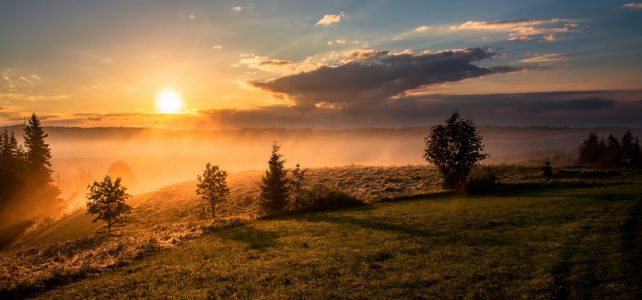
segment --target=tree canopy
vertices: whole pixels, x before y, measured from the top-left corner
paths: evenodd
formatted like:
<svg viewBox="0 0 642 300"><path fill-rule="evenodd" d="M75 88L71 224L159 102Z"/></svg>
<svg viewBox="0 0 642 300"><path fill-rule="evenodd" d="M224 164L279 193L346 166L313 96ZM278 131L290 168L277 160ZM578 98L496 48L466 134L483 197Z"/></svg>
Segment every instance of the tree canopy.
<svg viewBox="0 0 642 300"><path fill-rule="evenodd" d="M424 139L426 147L424 153L424 158L429 162L435 165L441 173L444 181L444 187L449 188L460 188L464 186L471 170L478 162L486 158L488 155L483 153L482 137L478 134L476 126L472 119L462 119L457 111L447 119L443 125L437 125L432 127L428 137Z"/></svg>
<svg viewBox="0 0 642 300"><path fill-rule="evenodd" d="M215 216L215 210L214 205L216 201L223 200L230 192L227 186L226 180L227 176L227 172L221 169L216 165L213 166L208 162L202 175L197 175L197 188L196 193L204 200L210 203L213 219Z"/></svg>
<svg viewBox="0 0 642 300"><path fill-rule="evenodd" d="M106 221L108 226L108 231L111 231L112 224L121 219L123 215L131 211L131 207L125 203L125 200L131 197L126 191L126 187L121 185L121 179L117 178L113 181L109 176L105 176L101 182L95 181L88 187L89 191L87 195L87 213L90 214L96 215L93 222L100 220Z"/></svg>

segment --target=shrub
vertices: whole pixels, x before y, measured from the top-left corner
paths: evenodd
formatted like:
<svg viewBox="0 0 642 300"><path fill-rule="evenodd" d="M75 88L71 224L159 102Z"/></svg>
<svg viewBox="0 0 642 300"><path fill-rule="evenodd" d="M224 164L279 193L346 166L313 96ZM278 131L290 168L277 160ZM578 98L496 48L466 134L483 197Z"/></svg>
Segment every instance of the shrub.
<svg viewBox="0 0 642 300"><path fill-rule="evenodd" d="M466 191L469 193L482 193L491 192L496 186L498 182L497 176L493 169L488 167L483 168L479 169L474 169L469 178L468 182L466 186Z"/></svg>
<svg viewBox="0 0 642 300"><path fill-rule="evenodd" d="M543 176L546 178L551 178L553 174L552 166L550 160L547 159L544 163L544 165L542 168Z"/></svg>
<svg viewBox="0 0 642 300"><path fill-rule="evenodd" d="M301 197L301 205L298 209L298 211L314 211L327 210L359 206L365 204L362 201L344 192L330 188L326 186L317 184L310 189L303 189Z"/></svg>

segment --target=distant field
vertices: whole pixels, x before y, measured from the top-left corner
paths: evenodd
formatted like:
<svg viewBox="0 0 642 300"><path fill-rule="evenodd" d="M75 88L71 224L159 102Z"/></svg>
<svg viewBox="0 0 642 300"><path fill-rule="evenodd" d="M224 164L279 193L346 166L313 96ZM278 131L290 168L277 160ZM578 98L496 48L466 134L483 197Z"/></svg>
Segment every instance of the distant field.
<svg viewBox="0 0 642 300"><path fill-rule="evenodd" d="M149 297L154 298L234 298L422 298L498 297L519 298L608 298L639 299L642 295L642 180L632 174L603 180L600 173L566 173L573 177L548 182L525 175L517 182L503 184L499 190L482 196L464 196L440 193L411 200L378 203L355 209L288 216L220 229L207 230L196 239L95 276L61 286L37 296L44 299Z"/></svg>

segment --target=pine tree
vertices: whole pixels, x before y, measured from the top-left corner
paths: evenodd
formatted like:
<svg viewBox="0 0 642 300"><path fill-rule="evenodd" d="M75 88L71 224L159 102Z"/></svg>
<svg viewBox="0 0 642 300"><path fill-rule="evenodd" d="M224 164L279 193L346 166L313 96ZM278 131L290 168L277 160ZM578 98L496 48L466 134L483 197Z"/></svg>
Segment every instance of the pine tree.
<svg viewBox="0 0 642 300"><path fill-rule="evenodd" d="M627 130L621 140L622 160L625 167L630 168L634 168L639 165L640 153L640 147L637 139L633 137L633 135L630 130Z"/></svg>
<svg viewBox="0 0 642 300"><path fill-rule="evenodd" d="M24 141L26 149L26 159L30 170L36 182L40 184L46 184L52 182L51 173L52 173L50 159L51 161L51 154L49 144L47 144L45 140L49 135L45 132L38 117L33 113L27 125L24 129Z"/></svg>
<svg viewBox="0 0 642 300"><path fill-rule="evenodd" d="M269 165L262 180L260 197L261 199L261 205L266 212L273 212L282 210L287 203L288 195L288 186L287 171L284 166L285 162L281 153L279 153L280 147L275 140L272 147L272 152L268 163Z"/></svg>
<svg viewBox="0 0 642 300"><path fill-rule="evenodd" d="M605 151L605 166L609 168L618 168L621 166L622 156L622 151L618 139L611 134L610 134L607 139Z"/></svg>
<svg viewBox="0 0 642 300"><path fill-rule="evenodd" d="M579 163L583 165L594 166L592 167L602 166L605 160L606 145L604 140L599 140L597 134L593 131L589 136L580 146L578 150L579 154Z"/></svg>

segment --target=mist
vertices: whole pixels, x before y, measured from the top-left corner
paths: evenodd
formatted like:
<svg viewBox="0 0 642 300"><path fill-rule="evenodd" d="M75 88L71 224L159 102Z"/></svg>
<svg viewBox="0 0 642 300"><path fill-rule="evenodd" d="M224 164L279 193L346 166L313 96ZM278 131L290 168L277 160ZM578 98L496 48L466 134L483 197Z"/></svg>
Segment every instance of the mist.
<svg viewBox="0 0 642 300"><path fill-rule="evenodd" d="M324 130L320 129L248 129L217 131L175 130L141 128L81 128L47 127L48 139L52 152L53 177L61 191L67 214L83 207L88 183L108 175L121 176L130 193L134 195L152 191L175 183L194 180L208 161L232 173L247 171L265 170L273 141L278 141L287 166L291 168L298 164L305 168L316 168L352 165L375 166L427 165L423 158L424 140L429 131L428 127L388 129L373 128L369 129ZM480 126L480 133L484 137L485 151L491 155L484 164L525 163L537 163L554 155L562 155L566 160L557 163L572 164L575 149L590 132L595 131L603 138L610 133L621 135L626 128L565 128ZM130 174L124 176L109 170L117 163ZM22 127L14 126L9 129L19 134ZM634 129L634 134L639 136L642 130Z"/></svg>

